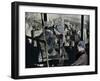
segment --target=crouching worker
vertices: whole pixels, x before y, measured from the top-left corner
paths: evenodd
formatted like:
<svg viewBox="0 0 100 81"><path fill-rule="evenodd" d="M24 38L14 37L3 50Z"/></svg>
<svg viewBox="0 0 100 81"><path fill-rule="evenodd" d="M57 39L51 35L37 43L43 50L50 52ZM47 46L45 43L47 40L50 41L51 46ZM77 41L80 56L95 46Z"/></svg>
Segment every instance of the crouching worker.
<svg viewBox="0 0 100 81"><path fill-rule="evenodd" d="M85 50L85 43L82 41L80 41L77 46L78 52L76 56L76 61L72 64L70 65L74 66L83 65L87 65L88 63L88 57Z"/></svg>

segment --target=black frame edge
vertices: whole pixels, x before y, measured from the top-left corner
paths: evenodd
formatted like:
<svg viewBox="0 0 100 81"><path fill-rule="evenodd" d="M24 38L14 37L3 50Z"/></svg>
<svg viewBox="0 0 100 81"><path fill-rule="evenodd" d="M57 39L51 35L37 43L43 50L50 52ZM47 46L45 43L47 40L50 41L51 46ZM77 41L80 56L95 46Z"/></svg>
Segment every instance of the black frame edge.
<svg viewBox="0 0 100 81"><path fill-rule="evenodd" d="M75 5L63 4L49 3L44 3L30 2L25 2L17 1L12 2L15 3L19 5L23 5L34 6L41 6L50 7L54 7L67 8L74 8L81 9L79 8L84 9L96 9L98 7L94 6L90 6L80 5Z"/></svg>
<svg viewBox="0 0 100 81"><path fill-rule="evenodd" d="M96 38L95 43L95 73L98 74L98 7L96 7L95 10L95 40Z"/></svg>
<svg viewBox="0 0 100 81"><path fill-rule="evenodd" d="M97 73L93 71L94 72L84 72L72 73L68 73L56 74L52 74L40 75L35 75L23 76L19 76L16 78L14 79L25 79L38 78L46 78L53 77L57 77L70 76L76 76L89 75L97 74Z"/></svg>
<svg viewBox="0 0 100 81"><path fill-rule="evenodd" d="M12 2L11 5L11 78L16 79L18 78L18 71L19 73L18 66L19 66L18 61L18 50L19 52L18 47L18 43L19 45L18 40L18 5L16 3Z"/></svg>

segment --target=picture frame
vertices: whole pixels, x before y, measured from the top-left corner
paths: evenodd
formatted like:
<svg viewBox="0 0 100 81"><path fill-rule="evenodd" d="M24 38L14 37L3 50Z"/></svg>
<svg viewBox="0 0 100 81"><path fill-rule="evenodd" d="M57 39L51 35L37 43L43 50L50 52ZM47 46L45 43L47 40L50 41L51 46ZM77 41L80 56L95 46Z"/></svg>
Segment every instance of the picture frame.
<svg viewBox="0 0 100 81"><path fill-rule="evenodd" d="M98 52L97 43L97 23L98 25L97 17L97 7L95 6L87 6L75 5L55 4L46 3L16 2L12 2L11 7L11 16L12 14L11 21L12 25L11 30L11 78L16 79L36 78L51 77L67 76L80 75L97 74L97 50ZM83 56L79 55L77 58L77 55L70 55L75 53L79 52L74 50L79 48L79 46ZM77 37L75 40L75 35L80 37L79 41ZM80 34L74 32L74 35L72 30L74 30ZM70 41L70 43L68 42L66 43L65 39ZM83 59L82 61L82 56L85 60L85 63ZM68 31L72 32L73 33L68 33ZM65 34L65 31L67 31L67 34ZM77 38L78 42L75 42ZM58 47L54 46L58 44ZM87 55L86 55L82 53L87 53ZM70 51L72 53L69 53L69 49ZM54 56L57 54L59 56ZM81 64L81 60L82 62L84 64ZM33 56L30 54L34 54ZM64 31L63 32L63 33L60 32ZM85 52L82 51L85 50ZM43 60L42 61L42 62L39 61ZM87 40L88 42L85 41Z"/></svg>

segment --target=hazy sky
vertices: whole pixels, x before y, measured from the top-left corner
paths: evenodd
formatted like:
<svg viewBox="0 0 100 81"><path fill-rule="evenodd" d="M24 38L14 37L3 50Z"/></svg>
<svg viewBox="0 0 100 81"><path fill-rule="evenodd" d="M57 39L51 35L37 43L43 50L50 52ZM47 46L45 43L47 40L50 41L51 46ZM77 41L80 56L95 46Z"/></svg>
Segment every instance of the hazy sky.
<svg viewBox="0 0 100 81"><path fill-rule="evenodd" d="M47 13L47 18L48 22L49 20L53 21L51 20L56 19L60 17L63 19L64 19L74 22L80 23L81 21L81 15L73 14L53 14L49 13L48 15ZM26 12L25 16L28 18L34 19L37 20L41 20L41 14L39 13L30 12ZM89 19L88 15L87 17L86 15L84 18L85 21L88 21Z"/></svg>

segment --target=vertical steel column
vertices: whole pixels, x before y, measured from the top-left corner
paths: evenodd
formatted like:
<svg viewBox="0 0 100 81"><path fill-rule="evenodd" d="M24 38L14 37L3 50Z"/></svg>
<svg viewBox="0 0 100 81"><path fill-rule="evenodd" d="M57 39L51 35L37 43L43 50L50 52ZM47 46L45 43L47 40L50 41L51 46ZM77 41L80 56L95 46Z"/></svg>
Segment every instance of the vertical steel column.
<svg viewBox="0 0 100 81"><path fill-rule="evenodd" d="M47 22L47 15L48 14L44 13L44 21Z"/></svg>
<svg viewBox="0 0 100 81"><path fill-rule="evenodd" d="M44 34L43 32L45 43L46 41L45 48L46 55L47 63L47 67L49 67L49 64L48 55L47 42L45 32L45 27L47 20L47 14L45 13L42 14L41 12L41 16L43 29Z"/></svg>
<svg viewBox="0 0 100 81"><path fill-rule="evenodd" d="M34 36L34 30L31 31L32 43L33 47L34 45L34 38L33 40Z"/></svg>
<svg viewBox="0 0 100 81"><path fill-rule="evenodd" d="M84 31L83 33L84 21L84 15L81 15L81 40L83 40L83 35Z"/></svg>
<svg viewBox="0 0 100 81"><path fill-rule="evenodd" d="M48 57L49 59L48 54L47 43L47 41L45 37L46 45L46 49L47 61L47 65L49 68L49 60ZM47 15L48 14L44 13L44 20L45 24L43 25L46 25L47 19ZM46 38L46 35L45 36Z"/></svg>

